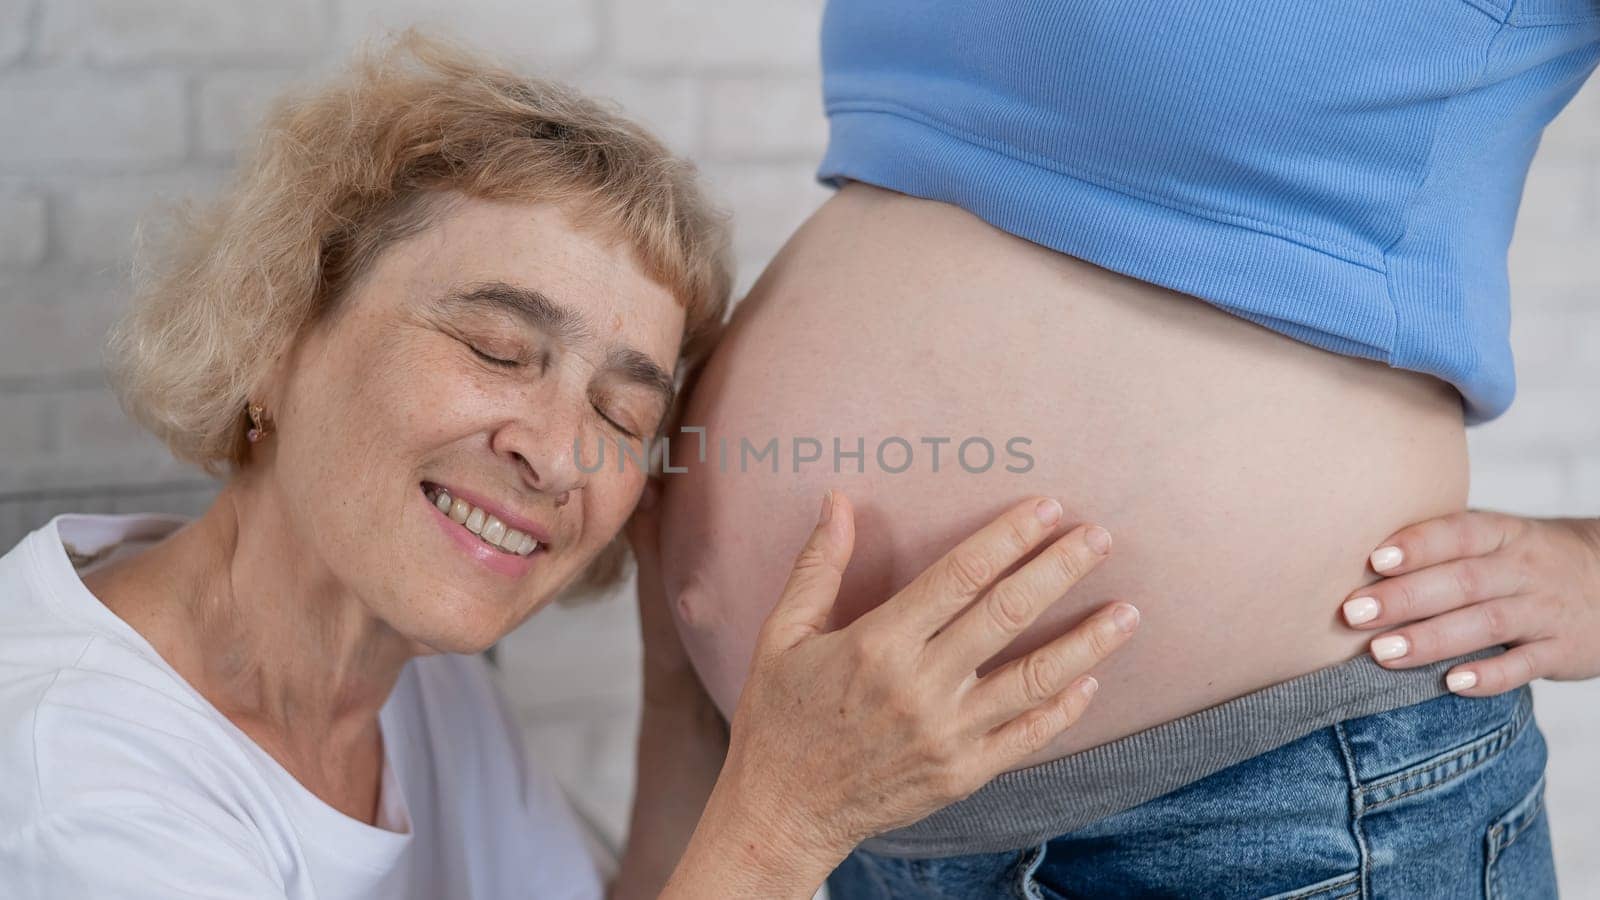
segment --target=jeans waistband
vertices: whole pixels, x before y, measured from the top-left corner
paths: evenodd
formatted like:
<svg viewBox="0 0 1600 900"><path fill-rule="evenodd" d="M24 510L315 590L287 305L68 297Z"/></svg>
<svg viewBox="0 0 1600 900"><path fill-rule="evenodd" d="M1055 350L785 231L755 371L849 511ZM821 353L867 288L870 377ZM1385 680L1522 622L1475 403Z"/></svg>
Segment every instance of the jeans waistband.
<svg viewBox="0 0 1600 900"><path fill-rule="evenodd" d="M929 858L1015 850L1074 831L1336 723L1420 703L1447 693L1442 677L1452 666L1498 653L1504 648L1495 647L1449 660L1409 669L1386 669L1366 655L1314 671L1087 750L999 776L970 796L909 826L867 840L861 847L878 855Z"/></svg>

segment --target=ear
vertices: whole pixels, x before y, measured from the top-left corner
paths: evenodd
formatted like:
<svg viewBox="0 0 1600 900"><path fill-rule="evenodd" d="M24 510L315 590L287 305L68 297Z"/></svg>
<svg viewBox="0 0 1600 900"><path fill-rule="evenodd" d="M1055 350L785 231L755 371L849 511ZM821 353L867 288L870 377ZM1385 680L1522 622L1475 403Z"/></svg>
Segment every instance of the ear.
<svg viewBox="0 0 1600 900"><path fill-rule="evenodd" d="M243 398L238 398L236 443L230 445L231 471L236 474L253 467L271 452L270 447L284 412L283 402L288 393L286 386L292 363L292 349L300 339L298 336L291 340L290 346L275 353L259 371ZM246 435L253 426L248 410L253 403L262 407L262 420L269 433L265 440L251 443Z"/></svg>

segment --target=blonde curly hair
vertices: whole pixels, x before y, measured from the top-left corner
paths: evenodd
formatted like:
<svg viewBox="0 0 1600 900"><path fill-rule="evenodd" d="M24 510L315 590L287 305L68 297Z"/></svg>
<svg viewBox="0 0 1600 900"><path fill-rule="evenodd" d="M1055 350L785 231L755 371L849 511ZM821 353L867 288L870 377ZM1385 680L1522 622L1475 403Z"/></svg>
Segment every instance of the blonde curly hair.
<svg viewBox="0 0 1600 900"><path fill-rule="evenodd" d="M327 313L388 245L426 227L443 205L434 201L448 191L477 198L559 203L574 214L580 227L593 227L631 247L647 275L670 291L687 311L679 376L700 363L720 334L731 287L726 220L702 197L692 165L671 155L657 139L619 113L556 82L520 75L454 43L411 30L358 54L349 69L331 82L280 97L268 112L229 189L207 207L182 209L163 243L136 268L134 301L109 338L107 367L124 409L182 459L217 477L238 471L248 457L246 406L274 361L306 327Z"/></svg>

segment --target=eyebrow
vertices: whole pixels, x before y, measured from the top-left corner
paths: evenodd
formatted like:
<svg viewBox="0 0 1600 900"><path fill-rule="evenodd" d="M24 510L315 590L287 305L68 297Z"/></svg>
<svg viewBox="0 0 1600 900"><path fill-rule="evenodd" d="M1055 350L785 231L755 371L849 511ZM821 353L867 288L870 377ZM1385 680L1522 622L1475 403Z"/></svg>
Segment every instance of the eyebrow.
<svg viewBox="0 0 1600 900"><path fill-rule="evenodd" d="M621 372L630 380L647 387L658 395L667 407L671 405L676 389L673 377L644 354L632 348L622 347L610 352L607 359L608 368Z"/></svg>
<svg viewBox="0 0 1600 900"><path fill-rule="evenodd" d="M540 291L501 282L486 282L452 292L441 298L441 305L448 307L476 307L511 313L536 328L569 341L580 341L591 336L592 330L586 318L579 313L558 303Z"/></svg>
<svg viewBox="0 0 1600 900"><path fill-rule="evenodd" d="M593 330L587 318L578 311L562 305L540 291L503 282L487 282L449 293L441 300L445 307L478 307L511 313L535 328L570 342L593 340ZM666 407L670 408L676 392L675 378L642 352L631 347L623 346L611 349L606 358L606 367L658 394Z"/></svg>

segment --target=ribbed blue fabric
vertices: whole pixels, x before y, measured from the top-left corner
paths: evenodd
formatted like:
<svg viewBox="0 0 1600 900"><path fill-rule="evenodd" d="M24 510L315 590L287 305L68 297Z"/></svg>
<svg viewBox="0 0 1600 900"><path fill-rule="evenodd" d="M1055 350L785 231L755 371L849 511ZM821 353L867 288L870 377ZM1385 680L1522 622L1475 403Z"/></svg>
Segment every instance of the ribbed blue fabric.
<svg viewBox="0 0 1600 900"><path fill-rule="evenodd" d="M1007 232L1113 270L1185 293L1316 347L1436 375L1460 389L1468 425L1504 413L1515 393L1506 256L1526 174L1543 130L1600 62L1600 0L831 0L823 19L822 56L830 141L817 178L832 185L846 178L959 205Z"/></svg>

